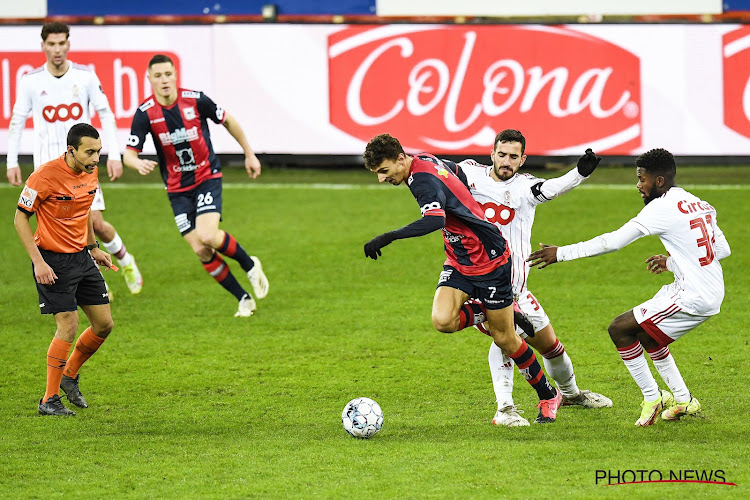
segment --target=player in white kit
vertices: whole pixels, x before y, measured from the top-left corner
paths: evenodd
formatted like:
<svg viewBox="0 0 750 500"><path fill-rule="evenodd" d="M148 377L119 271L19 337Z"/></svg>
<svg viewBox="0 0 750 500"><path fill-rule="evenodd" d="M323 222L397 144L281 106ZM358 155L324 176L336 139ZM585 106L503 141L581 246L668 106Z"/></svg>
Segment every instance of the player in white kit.
<svg viewBox="0 0 750 500"><path fill-rule="evenodd" d="M542 355L545 370L555 381L562 394L564 404L593 408L610 407L613 403L603 395L578 388L571 360L555 333L548 317L538 300L527 288L527 280L530 267L526 260L531 252L530 236L537 206L568 192L585 180L601 161L590 149L579 159L577 167L561 177L546 180L518 171L526 160L524 136L517 130L508 129L497 134L491 156L493 166L486 166L469 159L457 164L464 174L471 193L485 211L485 218L499 228L511 251L513 292L520 311L531 324L526 326L532 336L528 336L520 326L516 331ZM489 354L489 362L498 408L492 424L515 427L529 425L528 421L519 415L512 398L514 370L512 360L492 342Z"/></svg>
<svg viewBox="0 0 750 500"><path fill-rule="evenodd" d="M553 263L604 254L617 250L644 236L657 235L669 255L653 255L646 260L648 271L657 274L669 269L675 276L674 282L662 287L654 297L615 318L609 326L609 334L622 359L644 396L641 414L635 425L645 427L655 423L661 410L662 420L676 420L686 415L696 415L702 407L688 389L669 351L668 345L719 312L724 295L723 273L720 260L730 255L730 247L717 222L716 210L708 203L675 185L676 165L672 154L661 148L651 150L636 159L638 181L637 188L646 205L637 215L617 230L580 243L560 247L543 245L542 249L532 253L529 258L531 265L543 268ZM659 389L645 359L644 348L649 355L655 367L671 392Z"/></svg>
<svg viewBox="0 0 750 500"><path fill-rule="evenodd" d="M7 163L7 178L11 184L19 186L22 180L18 160L21 138L27 117L32 113L34 129L34 165L35 169L59 156L59 152L65 150L68 130L77 123L90 123L90 105L96 109L102 125L104 143L108 149L107 171L112 182L122 175L121 158L117 144L115 117L111 110L96 73L90 67L67 61L67 54L70 47L68 25L52 21L42 27L42 48L47 60L46 64L24 75L18 85L16 99L9 128ZM142 278L133 256L129 253L114 227L104 219L101 212L105 209L103 196L99 188L91 208L95 233L109 253L115 256L123 270L123 275L132 294L140 293L142 286Z"/></svg>

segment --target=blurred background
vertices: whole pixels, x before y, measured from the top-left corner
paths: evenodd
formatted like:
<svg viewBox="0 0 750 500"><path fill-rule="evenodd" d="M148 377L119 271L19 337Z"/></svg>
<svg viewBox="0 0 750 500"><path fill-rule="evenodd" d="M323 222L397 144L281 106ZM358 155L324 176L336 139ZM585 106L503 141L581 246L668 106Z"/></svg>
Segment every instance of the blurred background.
<svg viewBox="0 0 750 500"><path fill-rule="evenodd" d="M151 90L144 73L151 55L165 52L176 62L180 87L203 91L238 119L265 166L361 168L361 153L371 136L391 132L410 152L425 151L451 158L474 157L487 162L495 133L506 128L520 129L526 137L530 165L570 161L589 147L606 157L604 162L630 164L632 157L654 147L665 147L686 163L707 165L750 164L750 0L630 0L580 0L575 2L472 0L330 0L308 1L184 0L180 2L155 2L148 0L81 2L57 0L3 1L0 7L0 163L7 150L7 130L20 76L44 63L40 34L42 23L55 20L71 25L69 61L94 66L117 119L120 149L124 150L134 111ZM213 131L214 148L228 163L238 163L240 148L227 132ZM21 144L22 162L30 163L32 138L30 118ZM147 144L144 153L153 153L153 144Z"/></svg>

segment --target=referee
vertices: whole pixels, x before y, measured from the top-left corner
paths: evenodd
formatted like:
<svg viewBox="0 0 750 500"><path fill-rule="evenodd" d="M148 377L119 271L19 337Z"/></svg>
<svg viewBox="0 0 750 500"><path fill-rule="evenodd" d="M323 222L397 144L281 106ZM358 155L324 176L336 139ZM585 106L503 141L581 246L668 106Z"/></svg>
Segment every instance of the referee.
<svg viewBox="0 0 750 500"><path fill-rule="evenodd" d="M95 353L114 327L104 280L95 263L109 268L112 264L110 255L98 248L90 215L90 208L98 185L97 166L102 146L98 131L89 124L79 123L70 128L67 137L67 150L62 156L43 165L29 176L19 200L13 223L21 241L31 259L41 314L53 314L56 322L56 331L47 353L47 370L46 391L38 406L40 415L76 415L62 404L59 393L61 387L71 403L82 408L89 407L79 389L79 370L83 363ZM69 355L78 327L78 306L84 311L91 325L81 333L71 354ZM36 213L37 219L36 233L31 230L30 219Z"/></svg>

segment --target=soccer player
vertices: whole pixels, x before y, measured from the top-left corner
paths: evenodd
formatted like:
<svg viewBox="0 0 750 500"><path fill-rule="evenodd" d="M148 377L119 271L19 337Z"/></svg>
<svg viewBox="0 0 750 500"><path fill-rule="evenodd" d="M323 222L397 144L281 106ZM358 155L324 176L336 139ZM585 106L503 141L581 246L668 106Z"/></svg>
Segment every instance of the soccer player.
<svg viewBox="0 0 750 500"><path fill-rule="evenodd" d="M79 389L80 369L83 363L97 351L111 332L113 325L108 296L102 275L94 263L107 267L112 265L110 256L98 248L90 209L98 186L98 165L101 143L97 130L89 124L79 123L71 127L67 135L67 149L64 155L41 166L30 175L19 199L14 224L20 239L31 259L42 314L54 314L57 328L47 353L47 376L46 391L38 406L41 415L76 415L64 406L59 395L60 387L65 391L70 402L82 408L89 407ZM91 325L81 333L70 356L69 352L78 327L78 306L84 311ZM36 213L37 219L36 233L31 230L30 219Z"/></svg>
<svg viewBox="0 0 750 500"><path fill-rule="evenodd" d="M96 73L89 67L68 61L67 56L70 47L68 26L58 22L52 22L44 25L41 32L42 42L41 47L46 57L46 64L24 75L18 86L16 99L9 128L7 163L7 178L12 185L20 186L22 180L18 160L18 154L21 138L28 115L33 113L34 137L34 163L35 169L57 157L66 144L67 131L76 123L90 123L90 104L95 108L101 120L105 142L108 149L107 169L111 182L122 175L122 163L117 144L115 117L111 110ZM142 290L143 279L134 258L129 252L113 225L104 219L102 213L105 208L103 195L99 187L92 206L92 216L95 234L102 242L107 251L116 257L123 271L123 276L131 293L136 294Z"/></svg>
<svg viewBox="0 0 750 500"><path fill-rule="evenodd" d="M261 166L237 120L202 92L177 88L175 67L169 56L158 54L149 60L148 75L154 94L141 104L134 115L124 159L125 164L146 176L158 165L173 210L177 228L198 257L206 271L239 301L235 317L250 317L256 308L256 301L239 283L220 254L235 259L247 275L257 299L263 299L268 293L269 285L258 258L249 255L233 236L219 228L222 208L222 174L219 160L214 152L207 123L208 119L224 126L245 151L245 168L250 178L257 178L261 171ZM139 158L147 134L151 134L158 154L158 161Z"/></svg>
<svg viewBox="0 0 750 500"><path fill-rule="evenodd" d="M666 149L656 148L636 158L637 188L646 206L637 215L615 231L601 235L587 241L561 247L544 245L528 257L531 265L543 268L554 263L613 252L644 236L657 234L669 256L655 255L645 260L649 272L658 274L666 270L673 272L675 279L673 283L663 286L654 297L617 316L608 327L609 334L628 370L643 394L642 412L635 425L645 427L655 423L661 410L662 420L676 420L685 415L696 415L702 407L688 389L667 346L719 312L725 291L720 260L730 255L730 247L717 222L716 209L707 202L675 185L676 165L673 156ZM670 391L660 390L649 368L643 352L644 348Z"/></svg>
<svg viewBox="0 0 750 500"><path fill-rule="evenodd" d="M489 331L495 343L511 357L539 397L539 413L534 423L554 423L561 398L560 392L550 386L533 352L522 338L516 335L513 321L511 277L509 250L498 229L484 218L483 210L472 197L465 184L447 167L445 162L427 154L408 156L397 139L387 134L375 136L367 145L364 154L365 167L377 174L379 181L398 185L405 181L421 208L422 218L402 228L379 235L364 245L365 256L377 260L383 247L398 239L421 236L442 229L447 259L440 274L432 308L432 323L438 331L450 333L487 321ZM478 299L478 303L466 303L469 296Z"/></svg>
<svg viewBox="0 0 750 500"><path fill-rule="evenodd" d="M555 382L562 395L562 405L578 405L588 408L612 407L611 400L600 394L578 389L572 363L563 345L556 336L549 319L538 300L527 288L529 265L525 260L531 252L530 238L536 207L570 191L581 183L594 171L600 160L590 149L579 159L576 167L563 176L547 180L517 173L525 161L525 137L517 130L508 129L497 134L491 156L492 166L482 165L472 160L460 162L456 173L466 180L472 195L479 203L487 219L498 227L509 246L512 266L511 276L514 296L521 312L529 323L530 337L518 326L517 331L542 355L545 371ZM528 421L518 414L512 398L513 380L513 361L493 342L490 347L489 363L498 405L498 410L492 422L496 425L517 426L528 425ZM482 325L476 325L481 331L486 332Z"/></svg>

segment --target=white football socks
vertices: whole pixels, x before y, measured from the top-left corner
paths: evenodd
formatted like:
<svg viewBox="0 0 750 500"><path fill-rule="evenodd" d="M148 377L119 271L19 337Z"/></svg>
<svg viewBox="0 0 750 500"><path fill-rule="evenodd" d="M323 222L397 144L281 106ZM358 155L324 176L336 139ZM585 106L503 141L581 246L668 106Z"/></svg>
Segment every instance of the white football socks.
<svg viewBox="0 0 750 500"><path fill-rule="evenodd" d="M514 379L514 365L513 360L509 357L493 342L491 342L488 358L492 379L493 388L495 393L498 409L514 405L512 395Z"/></svg>

